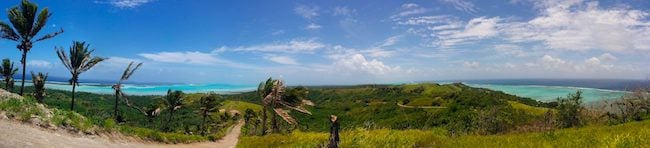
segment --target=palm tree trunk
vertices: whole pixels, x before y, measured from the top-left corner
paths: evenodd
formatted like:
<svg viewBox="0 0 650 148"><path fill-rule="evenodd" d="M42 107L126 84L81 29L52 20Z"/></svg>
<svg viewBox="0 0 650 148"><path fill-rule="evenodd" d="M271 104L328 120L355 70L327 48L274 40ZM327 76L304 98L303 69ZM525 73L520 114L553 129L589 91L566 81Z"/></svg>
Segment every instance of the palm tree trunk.
<svg viewBox="0 0 650 148"><path fill-rule="evenodd" d="M168 120L165 126L167 129L165 130L170 131L171 128L169 128L169 125L172 120L174 112L174 110L171 110Z"/></svg>
<svg viewBox="0 0 650 148"><path fill-rule="evenodd" d="M10 80L8 79L10 78L6 77L4 79L6 83L5 87L6 91L10 92L13 90L10 90L9 85Z"/></svg>
<svg viewBox="0 0 650 148"><path fill-rule="evenodd" d="M114 116L116 123L118 119L117 115L118 116L117 114L118 112L118 104L119 96L119 92L117 89L115 92L116 95L115 98L114 112Z"/></svg>
<svg viewBox="0 0 650 148"><path fill-rule="evenodd" d="M74 111L75 94L76 84L78 82L74 81L73 82L72 94L71 107L71 111Z"/></svg>
<svg viewBox="0 0 650 148"><path fill-rule="evenodd" d="M263 105L263 110L262 125L262 135L265 135L266 133L266 129L267 113L267 109L266 105Z"/></svg>
<svg viewBox="0 0 650 148"><path fill-rule="evenodd" d="M21 59L22 61L21 62L23 67L22 70L22 79L20 93L18 93L22 96L23 94L25 81L26 67L26 61L27 51L28 51L27 49L23 49L22 59Z"/></svg>
<svg viewBox="0 0 650 148"><path fill-rule="evenodd" d="M204 113L203 118L201 124L201 136L205 136L205 130L206 130L205 126L205 122L207 115L208 114Z"/></svg>
<svg viewBox="0 0 650 148"><path fill-rule="evenodd" d="M277 116L276 114L272 114L272 133L279 133L279 129L277 121Z"/></svg>

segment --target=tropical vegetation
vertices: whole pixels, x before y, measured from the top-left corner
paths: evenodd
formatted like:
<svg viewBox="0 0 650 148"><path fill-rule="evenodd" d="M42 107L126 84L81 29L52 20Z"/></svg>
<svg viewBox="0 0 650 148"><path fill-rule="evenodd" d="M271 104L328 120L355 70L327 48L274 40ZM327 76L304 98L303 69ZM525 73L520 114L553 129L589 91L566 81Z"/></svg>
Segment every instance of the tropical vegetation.
<svg viewBox="0 0 650 148"><path fill-rule="evenodd" d="M43 103L43 101L46 95L45 88L45 84L47 80L48 76L48 74L44 74L40 72L38 74L34 74L32 71L32 80L34 88L34 93L33 91L32 95L39 103Z"/></svg>
<svg viewBox="0 0 650 148"><path fill-rule="evenodd" d="M14 80L13 75L15 75L18 70L18 68L14 68L14 63L10 61L10 59L6 58L8 59L3 59L2 64L0 68L0 74L3 76L5 84L5 89L9 91L13 90L14 84Z"/></svg>
<svg viewBox="0 0 650 148"><path fill-rule="evenodd" d="M36 36L47 23L52 14L50 13L48 8L43 8L39 14L37 5L27 0L22 0L19 5L8 9L8 16L11 26L3 21L0 21L0 38L18 42L17 48L22 52L21 65L22 63L22 75L21 88L19 94L23 95L27 61L27 53L31 50L34 43L50 39L57 36L63 32L63 28L59 31L47 34L37 38L35 38Z"/></svg>
<svg viewBox="0 0 650 148"><path fill-rule="evenodd" d="M70 110L74 110L75 98L75 91L77 84L78 86L79 75L89 70L97 64L105 60L104 58L98 57L93 57L91 55L94 51L94 49L89 49L89 45L84 42L74 41L72 46L69 49L69 57L64 50L62 46L56 49L57 54L63 65L70 71L71 77L69 81L70 85L72 85L72 99L70 107Z"/></svg>

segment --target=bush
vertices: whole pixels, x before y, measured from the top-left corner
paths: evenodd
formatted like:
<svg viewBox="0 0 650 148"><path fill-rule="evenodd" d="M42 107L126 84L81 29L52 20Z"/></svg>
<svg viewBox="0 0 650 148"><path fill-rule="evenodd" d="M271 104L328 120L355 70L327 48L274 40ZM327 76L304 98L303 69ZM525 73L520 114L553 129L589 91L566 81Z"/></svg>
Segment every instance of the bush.
<svg viewBox="0 0 650 148"><path fill-rule="evenodd" d="M582 92L578 90L575 94L570 94L565 98L558 98L558 107L557 105L558 114L557 118L559 126L563 128L574 127L581 126L582 124L580 114L583 109L582 104L582 95L581 97Z"/></svg>
<svg viewBox="0 0 650 148"><path fill-rule="evenodd" d="M105 119L103 122L102 127L104 127L106 129L115 129L117 127L116 122L112 119Z"/></svg>
<svg viewBox="0 0 650 148"><path fill-rule="evenodd" d="M0 103L0 110L6 111L9 117L14 116L14 117L18 117L18 119L22 121L26 121L30 120L32 116L41 116L44 114L42 110L38 108L38 104L34 99L30 97L25 97L27 98L19 99L13 98L7 99L1 102Z"/></svg>

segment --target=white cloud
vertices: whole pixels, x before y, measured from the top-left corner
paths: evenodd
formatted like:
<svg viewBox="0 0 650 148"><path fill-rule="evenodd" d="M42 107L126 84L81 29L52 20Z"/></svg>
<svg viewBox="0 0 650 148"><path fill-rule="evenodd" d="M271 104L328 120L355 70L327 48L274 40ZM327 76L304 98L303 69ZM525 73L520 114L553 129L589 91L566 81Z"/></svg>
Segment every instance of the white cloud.
<svg viewBox="0 0 650 148"><path fill-rule="evenodd" d="M526 22L514 22L508 23L508 27L504 27L503 31L506 35L507 39L514 42L540 41L549 48L553 49L572 50L604 50L611 51L640 50L650 50L650 21L648 21L649 12L637 10L632 10L628 8L616 8L604 9L599 7L598 2L585 2L581 0L573 0L569 1L540 1L535 4L541 10L540 15Z"/></svg>
<svg viewBox="0 0 650 148"><path fill-rule="evenodd" d="M475 61L466 61L464 62L463 63L463 67L468 68L470 68L475 69L480 67L480 63Z"/></svg>
<svg viewBox="0 0 650 148"><path fill-rule="evenodd" d="M333 16L348 16L348 17L353 15L356 11L355 9L351 9L347 7L342 7L338 6L333 9Z"/></svg>
<svg viewBox="0 0 650 148"><path fill-rule="evenodd" d="M94 1L97 3L107 3L115 7L122 8L133 8L149 3L155 1L153 0L110 0L106 1Z"/></svg>
<svg viewBox="0 0 650 148"><path fill-rule="evenodd" d="M316 30L322 28L322 26L314 23L312 23L308 25L304 28L311 30Z"/></svg>
<svg viewBox="0 0 650 148"><path fill-rule="evenodd" d="M340 69L344 69L341 71L356 72L360 72L364 74L379 75L383 75L389 73L400 72L401 70L399 66L389 66L380 61L376 59L369 60L362 54L364 51L360 52L354 49L345 48L339 45L333 47L332 52L327 56L334 61L333 67Z"/></svg>
<svg viewBox="0 0 650 148"><path fill-rule="evenodd" d="M107 65L117 65L121 66L123 65L127 65L131 62L135 62L138 63L143 61L139 59L135 59L120 57L110 57L106 60L101 62L100 64Z"/></svg>
<svg viewBox="0 0 650 148"><path fill-rule="evenodd" d="M522 47L512 44L497 44L499 45L495 45L494 48L498 53L509 56L521 57L525 57L529 55L528 53L522 50Z"/></svg>
<svg viewBox="0 0 650 148"><path fill-rule="evenodd" d="M391 46L397 43L403 36L402 35L398 35L396 36L392 36L384 40L384 42L379 46L382 47Z"/></svg>
<svg viewBox="0 0 650 148"><path fill-rule="evenodd" d="M473 3L468 1L462 0L439 0L442 2L450 4L456 9L465 12L470 13L474 13L478 10L477 9Z"/></svg>
<svg viewBox="0 0 650 148"><path fill-rule="evenodd" d="M42 68L50 68L52 67L52 63L48 61L40 60L29 60L27 63L27 65L31 67L32 66Z"/></svg>
<svg viewBox="0 0 650 148"><path fill-rule="evenodd" d="M595 57L591 57L593 58L588 58L590 59L585 60L585 63L592 65L600 65L601 62L599 61L601 60Z"/></svg>
<svg viewBox="0 0 650 148"><path fill-rule="evenodd" d="M419 7L419 5L414 3L405 3L404 5L403 3L401 7L404 9L413 8Z"/></svg>
<svg viewBox="0 0 650 148"><path fill-rule="evenodd" d="M371 48L373 49L361 50L361 53L364 53L371 57L377 58L386 57L391 57L395 55L396 53L395 51L391 51L379 48Z"/></svg>
<svg viewBox="0 0 650 148"><path fill-rule="evenodd" d="M600 57L599 55L599 59L603 60L604 61L614 61L618 59L618 58L609 53L606 53L602 54Z"/></svg>
<svg viewBox="0 0 650 148"><path fill-rule="evenodd" d="M499 23L503 20L498 17L487 18L485 17L474 18L466 22L460 21L454 17L443 15L436 16L427 16L413 17L403 20L397 21L397 24L404 25L409 27L409 32L431 40L433 46L446 48L471 43L483 39L493 37L499 35Z"/></svg>
<svg viewBox="0 0 650 148"><path fill-rule="evenodd" d="M250 52L254 51L258 52L281 53L313 53L317 50L326 47L325 45L319 42L315 39L303 40L296 39L286 42L281 42L266 44L256 45L250 46L238 47L234 48L222 47L222 50L239 51L243 51Z"/></svg>
<svg viewBox="0 0 650 148"><path fill-rule="evenodd" d="M391 19L396 20L402 19L404 17L425 13L429 11L429 9L426 9L414 3L406 3L401 6L401 11L394 15L390 17Z"/></svg>
<svg viewBox="0 0 650 148"><path fill-rule="evenodd" d="M271 32L271 35L277 36L275 35L281 35L286 33L286 31L282 30L275 30Z"/></svg>
<svg viewBox="0 0 650 148"><path fill-rule="evenodd" d="M185 52L170 52L148 53L144 53L138 54L138 55L153 61L171 63L185 63L192 64L211 65L220 62L221 60L215 57L215 55L211 53L206 53L194 51L189 51Z"/></svg>
<svg viewBox="0 0 650 148"><path fill-rule="evenodd" d="M567 62L559 58L554 57L549 55L544 55L541 59L541 63L545 68L550 69L555 69L564 67Z"/></svg>
<svg viewBox="0 0 650 148"><path fill-rule="evenodd" d="M307 19L311 20L318 16L319 15L318 10L320 9L316 6L311 7L306 5L298 5L294 8L294 12L304 18Z"/></svg>
<svg viewBox="0 0 650 148"><path fill-rule="evenodd" d="M360 72L376 75L382 75L391 72L400 70L399 69L399 67L393 67L385 65L383 62L379 61L376 59L371 60L367 60L362 54L352 54L343 57L339 59L338 58L334 65L339 66L345 68L349 70Z"/></svg>
<svg viewBox="0 0 650 148"><path fill-rule="evenodd" d="M270 56L266 56L265 59L281 64L292 65L298 65L298 61L297 63L296 60L290 57L286 56L272 55L268 55Z"/></svg>

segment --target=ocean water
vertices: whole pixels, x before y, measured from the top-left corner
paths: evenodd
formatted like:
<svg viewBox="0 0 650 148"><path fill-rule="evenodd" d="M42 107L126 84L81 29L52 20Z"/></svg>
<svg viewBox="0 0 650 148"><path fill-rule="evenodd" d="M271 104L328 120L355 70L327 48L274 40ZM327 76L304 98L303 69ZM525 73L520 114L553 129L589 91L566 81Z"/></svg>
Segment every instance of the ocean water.
<svg viewBox="0 0 650 148"><path fill-rule="evenodd" d="M516 95L522 97L528 97L537 100L545 102L555 101L559 97L565 97L571 93L575 93L579 90L582 91L583 102L593 102L601 100L608 100L620 98L620 97L629 92L625 91L615 90L600 89L594 88L574 87L568 86L553 86L531 85L513 85L491 84L466 84L473 87L485 88L493 90L502 91L506 93Z"/></svg>
<svg viewBox="0 0 650 148"><path fill-rule="evenodd" d="M455 82L461 82L473 87L485 88L523 97L527 97L541 101L553 101L560 97L564 97L579 90L583 91L584 102L594 102L600 100L604 100L617 99L629 92L630 88L642 86L649 86L647 81L637 80L593 80L583 79L573 80L569 79L565 80L551 79L552 80L542 79L523 79L519 80L474 80L458 81L438 82L444 84ZM123 84L123 92L128 95L165 95L168 89L176 90L180 90L187 93L196 93L213 92L222 94L243 92L256 90L257 85L239 85L217 84ZM109 83L99 82L83 83L77 87L77 91L104 94L114 94L113 89ZM64 82L48 82L45 88L61 90L71 90L71 86ZM27 87L32 83L26 82Z"/></svg>
<svg viewBox="0 0 650 148"><path fill-rule="evenodd" d="M242 92L251 91L256 90L257 86L241 85L215 84L163 84L155 85L133 84L122 84L122 90L125 94L130 95L162 95L166 94L169 89L176 90L180 90L186 93L202 93L213 92L223 94ZM76 89L76 91L103 94L114 94L114 90L112 89L111 85L105 85L97 83L81 83ZM64 90L68 91L72 90L72 86L66 83L58 82L49 82L44 86L49 89ZM32 86L32 83L26 82L26 86ZM21 84L17 84L17 86Z"/></svg>

